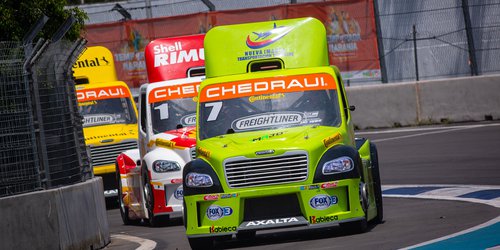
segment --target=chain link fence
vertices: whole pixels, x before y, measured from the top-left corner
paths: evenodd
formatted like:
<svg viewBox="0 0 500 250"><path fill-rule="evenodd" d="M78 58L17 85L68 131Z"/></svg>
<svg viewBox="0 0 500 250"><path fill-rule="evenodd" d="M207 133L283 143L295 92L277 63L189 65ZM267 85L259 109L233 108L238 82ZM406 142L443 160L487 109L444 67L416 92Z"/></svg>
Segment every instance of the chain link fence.
<svg viewBox="0 0 500 250"><path fill-rule="evenodd" d="M380 24L378 33L381 52L381 65L386 82L395 82L413 80L444 78L475 75L496 72L500 72L500 61L496 59L500 56L500 0L443 0L439 1L429 0L376 0L378 11L375 17Z"/></svg>
<svg viewBox="0 0 500 250"><path fill-rule="evenodd" d="M48 41L39 41L33 50L29 46L12 42L0 42L0 186L0 197L77 183L92 177L92 171L85 145L82 129L82 118L78 111L75 90L71 70L73 64L84 48L85 41L81 40L74 43L63 41L53 43Z"/></svg>

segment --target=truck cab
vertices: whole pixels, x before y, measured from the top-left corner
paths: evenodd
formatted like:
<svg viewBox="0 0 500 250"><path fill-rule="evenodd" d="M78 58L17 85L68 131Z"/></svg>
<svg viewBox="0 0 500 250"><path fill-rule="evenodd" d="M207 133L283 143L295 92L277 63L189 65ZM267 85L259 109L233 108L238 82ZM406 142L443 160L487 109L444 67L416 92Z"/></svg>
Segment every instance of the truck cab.
<svg viewBox="0 0 500 250"><path fill-rule="evenodd" d="M94 174L103 178L104 192L106 198L117 197L118 193L115 172L114 160L122 151L137 147L138 134L137 129L137 109L128 85L117 79L112 53L106 48L101 46L93 46L86 49L80 56L73 66L73 74L76 85L76 92L79 109L79 113L83 116L83 129L85 142L90 151L91 162Z"/></svg>
<svg viewBox="0 0 500 250"><path fill-rule="evenodd" d="M196 107L199 85L204 77L204 62L203 41L204 35L189 36L157 39L148 44L145 50L145 57L149 83L141 86L139 96L139 147L135 149L126 151L119 155L116 160L117 175L120 195L120 210L124 224L130 224L145 220L152 226L161 225L169 219L182 216L182 202L183 198L182 181L182 169L184 165L195 157L196 133Z"/></svg>
<svg viewBox="0 0 500 250"><path fill-rule="evenodd" d="M206 78L201 84L198 100L197 119L197 158L186 165L183 170L184 218L188 240L193 249L207 249L213 246L214 240L224 240L232 237L245 238L254 236L257 231L289 227L313 228L339 225L346 230L361 232L366 231L367 221L382 221L382 202L375 145L367 140L355 138L351 112L354 108L349 105L339 70L334 66L329 66L325 27L315 18L294 19L213 27L205 36Z"/></svg>

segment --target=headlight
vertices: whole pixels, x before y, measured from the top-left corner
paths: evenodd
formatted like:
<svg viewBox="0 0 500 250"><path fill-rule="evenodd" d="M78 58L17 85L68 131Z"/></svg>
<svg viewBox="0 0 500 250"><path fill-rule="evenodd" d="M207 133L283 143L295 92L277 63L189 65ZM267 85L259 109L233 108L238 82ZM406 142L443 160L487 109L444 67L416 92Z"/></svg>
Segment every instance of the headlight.
<svg viewBox="0 0 500 250"><path fill-rule="evenodd" d="M322 168L322 173L325 175L341 173L350 171L354 168L354 164L352 159L349 157L347 157L343 156L345 157L341 157L325 162Z"/></svg>
<svg viewBox="0 0 500 250"><path fill-rule="evenodd" d="M212 179L209 175L205 174L196 173L194 172L190 172L192 173L188 173L185 178L185 182L188 187L209 187L213 186L213 182Z"/></svg>
<svg viewBox="0 0 500 250"><path fill-rule="evenodd" d="M154 162L152 167L155 172L160 173L176 171L182 170L181 169L180 165L176 162L164 160L158 160Z"/></svg>

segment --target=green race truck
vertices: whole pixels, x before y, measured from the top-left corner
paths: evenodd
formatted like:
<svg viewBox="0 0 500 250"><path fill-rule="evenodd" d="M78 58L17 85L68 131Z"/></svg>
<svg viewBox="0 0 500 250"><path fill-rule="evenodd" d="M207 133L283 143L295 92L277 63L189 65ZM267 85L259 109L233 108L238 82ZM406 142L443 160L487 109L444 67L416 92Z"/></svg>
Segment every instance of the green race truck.
<svg viewBox="0 0 500 250"><path fill-rule="evenodd" d="M183 170L184 222L189 243L193 249L210 248L215 240L230 239L234 234L238 238L254 237L256 231L287 227L321 227L338 225L351 232L365 232L368 221L381 222L383 217L381 189L376 147L368 140L355 138L351 112L355 107L349 106L339 69L329 65L325 28L321 22L313 18L294 19L213 27L205 36L206 79L201 83L198 99L197 118L197 159L187 163Z"/></svg>

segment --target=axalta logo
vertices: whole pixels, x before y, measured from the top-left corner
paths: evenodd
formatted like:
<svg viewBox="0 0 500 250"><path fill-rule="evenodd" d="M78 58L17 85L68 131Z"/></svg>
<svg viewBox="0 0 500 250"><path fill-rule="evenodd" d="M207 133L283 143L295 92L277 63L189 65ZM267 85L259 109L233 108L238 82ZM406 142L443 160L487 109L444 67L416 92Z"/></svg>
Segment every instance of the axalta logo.
<svg viewBox="0 0 500 250"><path fill-rule="evenodd" d="M125 87L119 86L115 86L113 87L99 88L89 89L85 89L77 90L77 96L78 102L107 99L114 98L124 98L129 97L129 94Z"/></svg>
<svg viewBox="0 0 500 250"><path fill-rule="evenodd" d="M197 83L184 84L178 85L164 86L153 89L150 91L148 101L150 103L154 103L168 100L177 99L196 97L199 91L199 87L200 83L196 82Z"/></svg>
<svg viewBox="0 0 500 250"><path fill-rule="evenodd" d="M310 223L313 224L329 222L333 222L338 220L338 216L334 215L336 216L320 216L322 217L310 216L309 219Z"/></svg>
<svg viewBox="0 0 500 250"><path fill-rule="evenodd" d="M330 196L322 194L321 195L317 195L311 198L309 202L311 207L314 209L319 210L323 210L329 208L329 207L338 203L338 199L337 196Z"/></svg>
<svg viewBox="0 0 500 250"><path fill-rule="evenodd" d="M296 222L300 222L299 221L298 219L294 217L292 217L288 218L273 219L265 220L261 220L251 221L246 224L246 227L255 226L263 226L280 224L284 224Z"/></svg>
<svg viewBox="0 0 500 250"><path fill-rule="evenodd" d="M300 92L314 90L336 89L335 81L331 74L320 73L318 74L299 75L291 76L281 76L232 82L226 83L209 85L202 89L200 95L200 101L205 102L215 100L222 100L262 94L294 92Z"/></svg>
<svg viewBox="0 0 500 250"><path fill-rule="evenodd" d="M294 28L282 26L278 27L277 27L276 23L274 23L273 28L270 30L263 32L252 32L252 34L247 36L246 43L246 44L249 48L256 49L262 48L267 46L279 40L291 31Z"/></svg>
<svg viewBox="0 0 500 250"><path fill-rule="evenodd" d="M186 50L183 49L182 43L178 41L173 44L175 45L170 45L160 44L153 47L154 55L154 67L158 67L168 65L204 60L204 49L202 48Z"/></svg>
<svg viewBox="0 0 500 250"><path fill-rule="evenodd" d="M209 232L212 233L218 233L231 232L235 232L237 229L237 227L235 226L230 227L220 226L211 226Z"/></svg>
<svg viewBox="0 0 500 250"><path fill-rule="evenodd" d="M233 212L233 210L232 208L227 206L226 207L222 207L215 205L213 205L208 207L206 212L207 218L214 221L226 216L230 216Z"/></svg>
<svg viewBox="0 0 500 250"><path fill-rule="evenodd" d="M107 60L105 56L100 57L102 58L96 57L93 59L78 60L78 61L74 63L73 68L80 68L97 67L110 65L109 64L108 58Z"/></svg>

